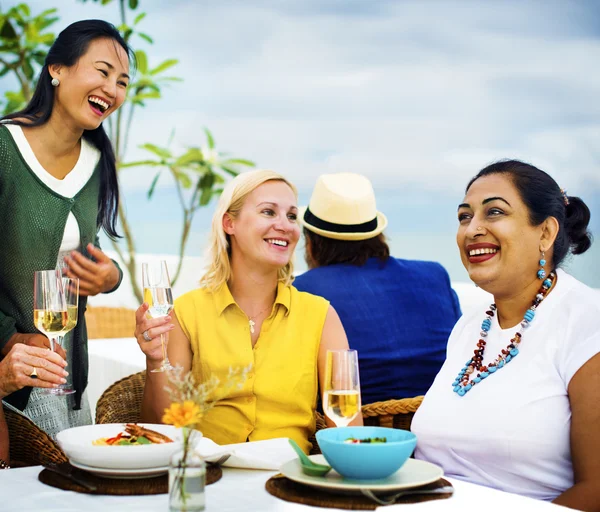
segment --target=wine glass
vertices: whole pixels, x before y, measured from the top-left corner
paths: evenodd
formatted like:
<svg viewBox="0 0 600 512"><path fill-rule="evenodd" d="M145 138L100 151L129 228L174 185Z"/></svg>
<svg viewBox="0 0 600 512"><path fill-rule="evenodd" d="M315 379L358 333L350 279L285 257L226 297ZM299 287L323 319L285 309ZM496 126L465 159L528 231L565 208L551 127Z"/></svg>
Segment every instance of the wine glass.
<svg viewBox="0 0 600 512"><path fill-rule="evenodd" d="M66 334L75 328L77 324L78 318L79 281L79 279L63 277L62 282L66 305L67 307L67 322L61 332L57 334L56 343L61 347ZM69 385L60 385L56 390L54 394L63 395L67 395L75 393L75 390Z"/></svg>
<svg viewBox="0 0 600 512"><path fill-rule="evenodd" d="M323 399L323 405L326 415L339 427L348 425L358 414L361 408L361 400L357 350L328 350L326 357L326 372Z"/></svg>
<svg viewBox="0 0 600 512"><path fill-rule="evenodd" d="M49 338L50 342L50 349L54 352L56 339L64 329L68 322L68 313L60 270L45 270L43 271L36 271L34 274L34 323L37 329ZM52 388L39 390L43 394L63 395L58 388Z"/></svg>
<svg viewBox="0 0 600 512"><path fill-rule="evenodd" d="M153 265L149 263L142 263L143 294L144 300L149 306L147 313L150 318L159 318L167 315L173 310L173 300L171 286L166 261L162 259L158 265ZM151 370L151 372L162 372L174 369L168 360L167 351L168 334L161 334L161 344L163 356L161 367Z"/></svg>

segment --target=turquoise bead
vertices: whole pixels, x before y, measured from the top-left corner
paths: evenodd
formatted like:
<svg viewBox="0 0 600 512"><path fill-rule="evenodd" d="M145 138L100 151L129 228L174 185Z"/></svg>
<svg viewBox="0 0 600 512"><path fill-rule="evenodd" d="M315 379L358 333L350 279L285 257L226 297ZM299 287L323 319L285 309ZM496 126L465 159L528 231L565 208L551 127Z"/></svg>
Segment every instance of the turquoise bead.
<svg viewBox="0 0 600 512"><path fill-rule="evenodd" d="M515 348L510 350L510 355L514 357L514 356L518 355L519 351L517 348Z"/></svg>
<svg viewBox="0 0 600 512"><path fill-rule="evenodd" d="M498 365L498 368L502 368L505 364L505 361L503 360L501 360Z"/></svg>
<svg viewBox="0 0 600 512"><path fill-rule="evenodd" d="M482 372L481 374L480 372L480 377L483 379L489 376L489 373L487 372Z"/></svg>
<svg viewBox="0 0 600 512"><path fill-rule="evenodd" d="M488 369L490 373L495 373L498 368L494 366L490 366Z"/></svg>
<svg viewBox="0 0 600 512"><path fill-rule="evenodd" d="M464 388L460 388L457 392L459 395L460 396L464 396L466 392Z"/></svg>
<svg viewBox="0 0 600 512"><path fill-rule="evenodd" d="M542 267L546 265L546 260L544 259L540 259L539 262L540 266L542 266Z"/></svg>
<svg viewBox="0 0 600 512"><path fill-rule="evenodd" d="M454 387L454 391L457 392L460 390L460 385L459 387L458 385Z"/></svg>
<svg viewBox="0 0 600 512"><path fill-rule="evenodd" d="M469 384L464 388L466 393L468 391L472 388L472 384Z"/></svg>
<svg viewBox="0 0 600 512"><path fill-rule="evenodd" d="M482 379L480 377L476 377L472 380L477 383L481 382Z"/></svg>
<svg viewBox="0 0 600 512"><path fill-rule="evenodd" d="M505 359L506 363L510 362L512 360L512 356L511 355L507 355Z"/></svg>

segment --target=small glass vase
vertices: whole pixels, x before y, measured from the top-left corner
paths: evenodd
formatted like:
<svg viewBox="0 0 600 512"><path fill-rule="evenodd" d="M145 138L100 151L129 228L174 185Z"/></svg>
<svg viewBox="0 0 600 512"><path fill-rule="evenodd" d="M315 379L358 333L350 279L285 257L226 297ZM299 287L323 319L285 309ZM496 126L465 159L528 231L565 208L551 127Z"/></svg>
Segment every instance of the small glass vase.
<svg viewBox="0 0 600 512"><path fill-rule="evenodd" d="M185 458L183 451L175 453L171 458L169 469L169 508L170 512L197 512L205 510L205 493L206 465L202 457L190 449Z"/></svg>

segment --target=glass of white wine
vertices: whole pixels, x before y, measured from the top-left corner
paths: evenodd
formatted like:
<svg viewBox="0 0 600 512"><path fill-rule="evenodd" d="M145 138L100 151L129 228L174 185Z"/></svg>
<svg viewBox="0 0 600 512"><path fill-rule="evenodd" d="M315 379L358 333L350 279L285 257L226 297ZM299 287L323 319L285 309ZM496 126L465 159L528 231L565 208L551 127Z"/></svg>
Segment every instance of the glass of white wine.
<svg viewBox="0 0 600 512"><path fill-rule="evenodd" d="M63 277L62 281L66 305L67 307L67 322L61 332L56 335L56 342L59 346L63 345L64 338L66 334L75 328L77 324L78 318L79 281L80 279ZM56 389L54 394L61 395L67 395L75 393L75 391L68 383L60 386Z"/></svg>
<svg viewBox="0 0 600 512"><path fill-rule="evenodd" d="M169 275L167 265L165 260L161 260L159 264L154 266L148 263L142 263L142 270L143 292L144 301L149 305L147 315L152 318L157 318L166 316L173 310L173 299ZM162 372L174 369L169 361L167 353L167 347L168 339L167 334L161 334L161 343L163 359L161 366L150 371L155 372Z"/></svg>
<svg viewBox="0 0 600 512"><path fill-rule="evenodd" d="M49 338L51 351L54 351L56 339L64 329L68 322L68 313L61 275L59 270L45 270L34 272L34 323L37 329ZM41 394L45 394L62 395L58 388L40 389Z"/></svg>
<svg viewBox="0 0 600 512"><path fill-rule="evenodd" d="M356 350L327 350L326 373L323 397L323 405L325 413L338 427L347 426L358 414L361 408L361 400L358 357Z"/></svg>

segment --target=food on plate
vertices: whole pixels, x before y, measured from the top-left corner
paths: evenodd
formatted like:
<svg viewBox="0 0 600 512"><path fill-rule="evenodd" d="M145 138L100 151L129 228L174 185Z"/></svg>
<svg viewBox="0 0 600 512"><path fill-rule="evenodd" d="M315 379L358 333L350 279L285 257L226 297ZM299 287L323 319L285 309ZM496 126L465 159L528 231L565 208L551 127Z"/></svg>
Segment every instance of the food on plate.
<svg viewBox="0 0 600 512"><path fill-rule="evenodd" d="M93 441L92 444L96 446L120 446L137 445L160 444L173 442L172 439L165 435L155 431L136 424L126 424L125 431L120 433L113 437L104 437Z"/></svg>
<svg viewBox="0 0 600 512"><path fill-rule="evenodd" d="M361 439L350 437L343 442L351 444L372 443L385 443L387 442L387 438L383 437L377 437Z"/></svg>

